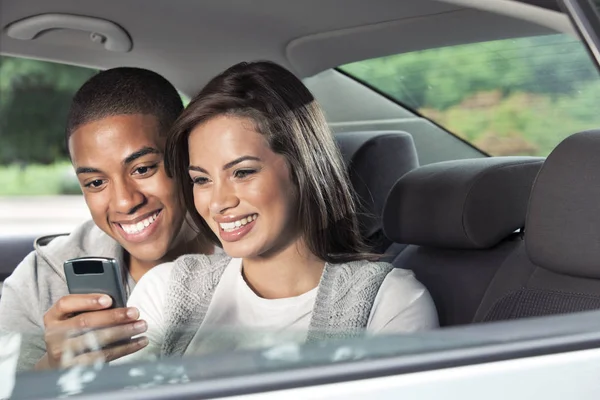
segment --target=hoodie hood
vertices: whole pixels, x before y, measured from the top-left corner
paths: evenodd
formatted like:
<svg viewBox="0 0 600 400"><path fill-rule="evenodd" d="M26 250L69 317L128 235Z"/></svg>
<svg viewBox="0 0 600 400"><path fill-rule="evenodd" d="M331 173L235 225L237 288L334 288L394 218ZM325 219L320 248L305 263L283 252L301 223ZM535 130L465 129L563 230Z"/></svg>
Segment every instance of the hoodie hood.
<svg viewBox="0 0 600 400"><path fill-rule="evenodd" d="M114 258L119 262L121 266L125 266L124 261L124 251L120 244L106 234L90 220L79 226L71 234L65 234L45 236L35 239L34 246L37 255L42 258L63 280L66 280L63 267L64 262L70 259L79 257L92 256Z"/></svg>

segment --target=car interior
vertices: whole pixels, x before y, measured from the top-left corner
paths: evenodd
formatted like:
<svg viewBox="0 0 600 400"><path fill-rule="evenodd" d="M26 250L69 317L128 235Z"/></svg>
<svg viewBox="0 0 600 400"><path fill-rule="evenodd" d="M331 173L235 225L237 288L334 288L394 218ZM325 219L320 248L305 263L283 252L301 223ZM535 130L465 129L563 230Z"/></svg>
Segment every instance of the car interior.
<svg viewBox="0 0 600 400"><path fill-rule="evenodd" d="M492 280L506 260L522 246L528 199L535 178L543 163L543 159L532 157L489 157L485 158L440 162L421 167L406 174L396 183L389 195L383 216L385 233L395 242L410 244L392 261L395 266L413 270L419 280L425 284L434 299L442 326L469 323L473 321L479 306Z"/></svg>
<svg viewBox="0 0 600 400"><path fill-rule="evenodd" d="M348 169L360 208L361 234L393 266L412 270L432 295L442 327L576 312L600 308L600 271L596 265L600 255L600 218L596 206L600 193L600 177L595 173L600 167L600 130L563 132L567 137L547 157L490 155L429 118L342 71L339 66L367 59L450 46L559 33L577 38L568 18L555 1L463 0L309 0L301 2L274 0L141 1L89 2L70 0L0 0L0 54L99 69L128 65L148 68L164 75L183 93L191 98L213 76L239 61L267 59L280 63L302 78L324 110ZM0 280L6 279L18 264L33 248L33 240L43 232L32 231L30 235L0 235Z"/></svg>

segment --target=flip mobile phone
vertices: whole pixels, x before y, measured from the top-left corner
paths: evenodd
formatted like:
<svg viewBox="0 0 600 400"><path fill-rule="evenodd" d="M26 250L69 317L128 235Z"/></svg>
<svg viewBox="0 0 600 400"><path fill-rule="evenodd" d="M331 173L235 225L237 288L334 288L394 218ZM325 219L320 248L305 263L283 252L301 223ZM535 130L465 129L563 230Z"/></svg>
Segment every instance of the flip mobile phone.
<svg viewBox="0 0 600 400"><path fill-rule="evenodd" d="M86 294L99 293L109 295L113 301L111 308L121 308L126 306L126 297L122 278L123 276L121 268L119 264L115 259L99 257L81 257L66 261L64 264L64 270L66 277L68 289L70 294Z"/></svg>

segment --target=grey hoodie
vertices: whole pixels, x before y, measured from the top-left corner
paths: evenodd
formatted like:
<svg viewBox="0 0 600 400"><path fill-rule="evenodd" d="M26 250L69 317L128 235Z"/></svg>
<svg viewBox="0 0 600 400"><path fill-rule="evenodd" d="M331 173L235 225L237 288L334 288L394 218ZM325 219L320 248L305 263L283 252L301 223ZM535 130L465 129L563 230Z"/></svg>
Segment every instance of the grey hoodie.
<svg viewBox="0 0 600 400"><path fill-rule="evenodd" d="M46 351L43 335L44 331L43 317L50 307L63 296L68 295L68 290L62 264L68 259L85 256L111 257L123 262L123 248L95 225L91 220L77 227L70 235L47 236L37 239L34 244L35 249L20 263L10 277L4 281L0 303L0 332L22 333L23 337L18 367L19 371L31 369L42 358ZM129 275L127 279L128 293L132 290L135 283Z"/></svg>

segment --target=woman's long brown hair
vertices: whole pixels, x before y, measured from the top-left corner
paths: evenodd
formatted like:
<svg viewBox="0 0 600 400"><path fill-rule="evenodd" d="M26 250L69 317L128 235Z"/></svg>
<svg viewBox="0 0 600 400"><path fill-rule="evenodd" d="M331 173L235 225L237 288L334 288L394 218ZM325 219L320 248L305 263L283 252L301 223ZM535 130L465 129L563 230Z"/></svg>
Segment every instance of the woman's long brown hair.
<svg viewBox="0 0 600 400"><path fill-rule="evenodd" d="M301 230L303 239L312 253L326 262L338 263L356 260L373 260L379 257L371 253L360 235L355 205L348 176L341 156L321 109L308 89L296 76L286 69L272 62L261 61L236 64L211 80L190 103L175 123L167 139L165 164L168 174L176 179L182 189L186 207L202 233L218 244L219 240L195 209L191 179L188 173L189 161L188 139L191 131L199 125L217 116L228 115L248 118L254 121L257 131L264 135L273 151L284 156L290 168L293 180L298 190L298 206L297 225Z"/></svg>

